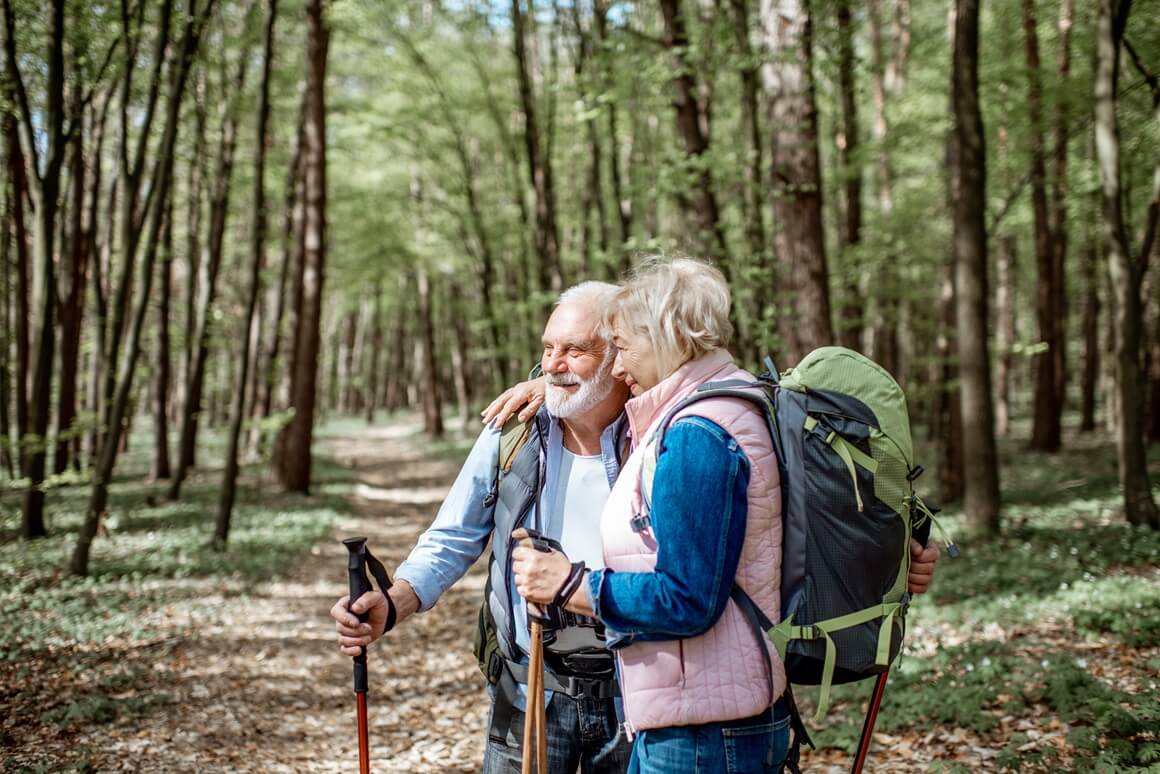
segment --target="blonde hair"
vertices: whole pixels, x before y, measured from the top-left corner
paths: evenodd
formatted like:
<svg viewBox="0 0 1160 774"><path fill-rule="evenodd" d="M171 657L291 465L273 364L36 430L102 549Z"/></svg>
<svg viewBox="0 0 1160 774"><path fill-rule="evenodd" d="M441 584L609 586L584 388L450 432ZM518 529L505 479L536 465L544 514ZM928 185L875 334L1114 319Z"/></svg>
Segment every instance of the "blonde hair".
<svg viewBox="0 0 1160 774"><path fill-rule="evenodd" d="M617 291L604 315L604 326L610 330L617 324L627 326L649 338L655 352L660 379L664 379L685 363L711 351L728 347L733 331L729 316L731 301L729 288L722 272L710 264L696 259L656 257L646 260Z"/></svg>

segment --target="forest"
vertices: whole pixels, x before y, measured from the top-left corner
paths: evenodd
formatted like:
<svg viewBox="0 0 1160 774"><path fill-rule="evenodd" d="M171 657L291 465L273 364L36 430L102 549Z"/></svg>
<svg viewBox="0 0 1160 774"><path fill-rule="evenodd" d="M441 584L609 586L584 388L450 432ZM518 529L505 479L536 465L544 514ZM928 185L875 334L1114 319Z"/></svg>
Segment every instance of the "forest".
<svg viewBox="0 0 1160 774"><path fill-rule="evenodd" d="M732 287L735 359L756 372L769 356L784 370L814 348L836 343L870 355L902 385L926 474L917 482L944 510L964 557L941 560L933 591L917 605L899 678L888 693L875 749L882 771L1130 770L1160 767L1160 489L1160 247L1160 0L74 0L0 0L0 612L0 771L351 771L351 755L326 741L353 726L347 661L336 654L327 609L345 588L341 536L368 531L390 568L430 520L479 429L478 410L538 363L542 325L560 291L584 279L618 280L651 255L689 255L714 262ZM390 771L477 771L486 703L469 645L482 580L382 657L393 709L374 745ZM858 735L864 695L841 691L811 766L841 766ZM248 726L262 712L237 683L277 673L280 745ZM449 720L415 736L433 709ZM250 648L271 658L266 668L243 658Z"/></svg>

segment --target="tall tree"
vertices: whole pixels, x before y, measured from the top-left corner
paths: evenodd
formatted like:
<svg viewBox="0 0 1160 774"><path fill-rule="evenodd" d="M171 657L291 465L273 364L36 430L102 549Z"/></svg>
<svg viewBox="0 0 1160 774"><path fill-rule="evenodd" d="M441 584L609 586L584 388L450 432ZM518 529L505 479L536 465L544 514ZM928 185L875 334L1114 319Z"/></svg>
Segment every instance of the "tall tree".
<svg viewBox="0 0 1160 774"><path fill-rule="evenodd" d="M978 87L979 0L956 0L952 62L953 148L954 235L956 315L963 432L964 512L974 528L993 532L999 529L999 482L988 346L988 269L986 231L984 220L986 169L984 137Z"/></svg>
<svg viewBox="0 0 1160 774"><path fill-rule="evenodd" d="M1010 430L1011 410L1011 376L1014 364L1013 348L1016 336L1015 286L1017 241L1013 233L1001 237L996 266L996 292L995 296L997 332L996 348L998 352L996 382L996 435L1007 436Z"/></svg>
<svg viewBox="0 0 1160 774"><path fill-rule="evenodd" d="M1022 0L1022 15L1025 38L1026 62L1028 83L1027 100L1028 107L1031 198L1034 223L1034 239L1037 273L1036 311L1040 339L1047 347L1035 357L1036 384L1034 399L1034 419L1031 442L1032 448L1049 452L1057 451L1061 444L1062 397L1057 388L1055 358L1065 342L1057 338L1057 285L1063 278L1056 275L1056 262L1047 200L1046 155L1043 124L1042 89L1037 24L1034 0Z"/></svg>
<svg viewBox="0 0 1160 774"><path fill-rule="evenodd" d="M309 493L311 468L311 449L317 389L317 378L323 286L326 260L326 97L325 88L329 35L325 14L324 0L306 0L306 49L307 71L306 94L307 104L303 147L304 167L304 236L302 302L294 339L296 350L294 387L291 402L295 414L281 435L275 470L279 480L288 491Z"/></svg>
<svg viewBox="0 0 1160 774"><path fill-rule="evenodd" d="M30 191L35 212L35 249L34 300L32 346L33 362L29 429L35 440L25 451L22 472L29 480L22 507L22 537L29 539L47 535L44 517L46 452L52 394L52 370L54 365L57 288L55 248L61 179L67 144L65 120L64 81L65 0L53 0L49 9L46 50L47 80L43 112L35 118L20 69L16 46L15 17L9 0L3 0L4 42L8 74L14 83L20 119L22 151L31 169Z"/></svg>
<svg viewBox="0 0 1160 774"><path fill-rule="evenodd" d="M254 317L261 288L261 275L264 259L267 222L265 187L264 183L266 152L269 140L270 80L277 14L277 0L267 0L268 9L264 36L261 78L259 82L254 179L251 260L248 283L242 352L237 362L240 370L235 386L219 508L212 545L220 551L228 541L236 490L239 445L245 413L246 387L250 362L251 338L248 334Z"/></svg>
<svg viewBox="0 0 1160 774"><path fill-rule="evenodd" d="M1095 90L1096 153L1100 180L1104 245L1114 302L1115 328L1117 334L1115 354L1119 407L1116 430L1119 461L1119 476L1124 496L1125 516L1130 523L1160 528L1160 516L1151 493L1143 434L1143 376L1139 359L1143 320L1141 286L1155 240L1160 213L1160 157L1158 153L1153 195L1148 208L1142 245L1138 253L1133 254L1125 221L1120 174L1120 133L1117 113L1120 55L1131 7L1131 0L1099 0L1097 16ZM1160 90L1154 90L1155 119L1160 123Z"/></svg>
<svg viewBox="0 0 1160 774"><path fill-rule="evenodd" d="M1061 0L1057 23L1058 53L1058 79L1054 131L1054 176L1050 206L1050 221L1055 278L1054 319L1054 336L1059 345L1054 351L1053 364L1057 399L1062 409L1066 407L1067 365L1067 324L1068 316L1066 260L1068 247L1068 140L1071 132L1069 90L1071 63L1071 33L1074 10L1074 0Z"/></svg>
<svg viewBox="0 0 1160 774"><path fill-rule="evenodd" d="M25 213L28 194L27 168L21 148L19 119L12 111L6 111L0 118L0 126L3 130L6 180L5 185L7 207L5 226L11 226L11 240L14 257L13 297L11 315L16 358L12 392L15 405L15 442L13 449L17 469L22 470L24 465L22 441L28 429L28 375L30 371L29 321L31 316L29 305L30 280L29 275L29 254L26 217ZM4 99L10 103L15 103L15 86L6 66L2 85Z"/></svg>
<svg viewBox="0 0 1160 774"><path fill-rule="evenodd" d="M763 76L766 88L772 167L770 195L772 201L775 252L782 272L778 283L792 299L778 323L787 354L783 358L789 365L798 362L810 349L834 342L828 286L828 276L822 214L822 182L818 143L818 117L813 76L812 25L809 0L762 0L763 37L771 56L763 66Z"/></svg>
<svg viewBox="0 0 1160 774"><path fill-rule="evenodd" d="M887 107L888 98L897 97L904 81L905 51L909 26L905 17L895 16L895 58L886 55L882 19L878 0L870 0L868 11L871 25L872 83L874 114L872 134L877 153L877 202L884 229L891 229L894 212L894 178ZM870 351L875 360L896 376L900 374L900 364L898 333L901 288L897 254L892 250L880 259L880 269L876 274L877 285L881 290L876 299L878 310L872 331ZM901 14L906 2L899 0L896 7Z"/></svg>
<svg viewBox="0 0 1160 774"><path fill-rule="evenodd" d="M173 196L169 195L166 202L161 238L161 260L158 279L159 285L156 366L154 377L153 432L154 451L152 465L152 477L157 480L168 479L171 474L169 447L169 401L171 365L171 355L169 320L170 314L170 295L172 279L173 233Z"/></svg>
<svg viewBox="0 0 1160 774"><path fill-rule="evenodd" d="M535 246L539 262L540 289L547 297L562 290L563 278L560 256L560 239L557 219L552 160L538 123L531 57L528 44L529 35L534 36L534 18L524 7L523 0L511 0L512 33L521 107L524 121L524 139L529 174L535 196Z"/></svg>
<svg viewBox="0 0 1160 774"><path fill-rule="evenodd" d="M1100 344L1099 325L1100 309L1099 286L1101 271L1099 270L1101 263L1097 245L1093 239L1084 252L1083 274L1084 290L1082 315L1083 345L1083 367L1081 381L1081 418L1080 431L1085 432L1095 431L1096 400L1101 364L1102 348Z"/></svg>
<svg viewBox="0 0 1160 774"><path fill-rule="evenodd" d="M626 246L633 234L633 215L630 198L626 193L621 164L621 148L619 124L619 111L617 100L612 97L615 58L612 54L608 33L608 0L593 0L593 25L596 35L597 59L601 74L602 90L610 97L603 102L606 111L610 181L618 215L621 249L619 269L623 274L631 265L629 252Z"/></svg>
<svg viewBox="0 0 1160 774"><path fill-rule="evenodd" d="M243 92L249 63L248 45L243 45L231 82L222 84L224 92L221 109L221 136L217 167L209 198L209 228L204 253L199 262L197 285L198 295L191 345L190 365L184 392L186 398L182 408L177 466L173 473L167 497L171 500L178 500L189 469L195 465L197 440L202 410L206 365L210 352L210 328L224 250L224 242L230 211L230 196Z"/></svg>
<svg viewBox="0 0 1160 774"><path fill-rule="evenodd" d="M71 561L71 570L75 575L87 575L91 546L108 503L108 489L127 420L131 415L130 405L134 392L134 379L144 323L150 303L156 253L164 212L163 208L172 181L181 102L205 24L214 9L217 0L210 0L200 9L198 0L187 0L184 30L173 57L173 75L169 86L164 127L151 170L151 189L145 200L151 203L144 214L148 225L140 267L139 287L126 339L125 359L120 363L113 398L108 407L107 431L102 439L93 475L92 491Z"/></svg>
<svg viewBox="0 0 1160 774"><path fill-rule="evenodd" d="M664 23L664 42L672 61L673 104L678 134L683 144L685 156L694 185L692 196L678 194L678 201L697 226L697 240L705 255L713 259L727 278L733 276L724 227L707 157L710 141L707 126L706 108L698 97L701 91L695 76L696 68L689 58L690 43L680 0L661 0L660 5Z"/></svg>
<svg viewBox="0 0 1160 774"><path fill-rule="evenodd" d="M838 162L844 182L845 196L839 235L842 254L842 273L845 279L840 316L840 340L843 345L854 350L861 350L864 312L860 286L860 267L857 259L861 236L863 214L862 203L862 169L859 154L860 141L856 94L854 32L850 0L839 0L837 11L838 33L839 86L841 110L841 131L838 144Z"/></svg>

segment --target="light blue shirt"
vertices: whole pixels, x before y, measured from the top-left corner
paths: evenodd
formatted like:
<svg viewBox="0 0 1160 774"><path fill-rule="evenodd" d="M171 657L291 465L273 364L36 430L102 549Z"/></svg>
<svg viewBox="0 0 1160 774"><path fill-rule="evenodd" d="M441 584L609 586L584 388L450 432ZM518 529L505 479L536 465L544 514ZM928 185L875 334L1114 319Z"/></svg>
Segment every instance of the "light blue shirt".
<svg viewBox="0 0 1160 774"><path fill-rule="evenodd" d="M494 503L488 505L485 500L493 485L499 460L499 429L488 426L477 439L431 526L423 533L405 561L396 569L396 579L407 581L416 591L422 611L430 609L444 592L460 579L483 553L494 529ZM540 500L544 503L557 502L563 444L562 426L556 418L550 417L544 478ZM616 445L623 416L601 431L601 446L609 491L619 474L620 466ZM512 600L517 646L526 653L529 649L530 638L527 625L526 606L511 577L508 591ZM534 504L526 524L557 540L563 533L562 516L541 515Z"/></svg>

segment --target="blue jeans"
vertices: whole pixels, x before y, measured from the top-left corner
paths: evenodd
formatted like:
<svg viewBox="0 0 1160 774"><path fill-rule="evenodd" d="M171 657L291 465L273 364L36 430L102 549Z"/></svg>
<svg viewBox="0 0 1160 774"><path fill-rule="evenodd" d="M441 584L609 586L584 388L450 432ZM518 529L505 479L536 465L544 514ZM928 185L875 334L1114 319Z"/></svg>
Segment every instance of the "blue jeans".
<svg viewBox="0 0 1160 774"><path fill-rule="evenodd" d="M623 774L628 764L631 748L620 729L613 699L574 698L555 691L546 709L549 773L554 774L574 774L578 769L583 774ZM521 770L524 713L517 709L511 709L510 729L497 729L495 721L496 703L507 701L498 691L489 714L488 725L489 729L482 770L484 774L518 774Z"/></svg>
<svg viewBox="0 0 1160 774"><path fill-rule="evenodd" d="M790 720L785 703L779 701L774 707L750 718L699 725L646 730L639 732L634 742L628 774L764 774L781 772L788 751Z"/></svg>

